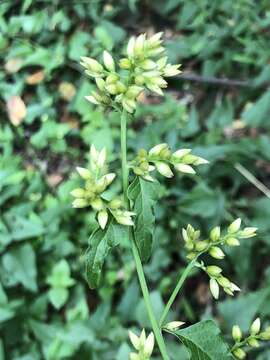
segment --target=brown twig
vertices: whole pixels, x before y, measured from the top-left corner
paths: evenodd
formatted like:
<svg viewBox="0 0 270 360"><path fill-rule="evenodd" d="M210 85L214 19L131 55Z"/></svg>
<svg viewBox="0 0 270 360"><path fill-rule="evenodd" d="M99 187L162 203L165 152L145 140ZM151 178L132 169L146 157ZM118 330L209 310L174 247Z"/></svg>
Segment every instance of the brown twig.
<svg viewBox="0 0 270 360"><path fill-rule="evenodd" d="M208 77L206 77L190 73L183 73L179 75L178 74L177 79L182 80L184 80L194 82L204 83L208 84L225 86L240 87L247 87L252 88L257 87L254 83L253 81L247 80L241 80L224 78ZM261 84L261 86L268 86L269 84L264 83L266 84Z"/></svg>

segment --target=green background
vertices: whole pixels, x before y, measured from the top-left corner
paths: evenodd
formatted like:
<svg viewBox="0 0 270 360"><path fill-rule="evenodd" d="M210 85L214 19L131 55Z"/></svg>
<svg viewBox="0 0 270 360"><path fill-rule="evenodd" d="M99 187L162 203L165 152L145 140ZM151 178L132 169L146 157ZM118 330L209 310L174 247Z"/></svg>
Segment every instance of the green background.
<svg viewBox="0 0 270 360"><path fill-rule="evenodd" d="M188 280L182 296L178 298L169 317L191 324L201 319L216 318L229 342L231 328L236 322L246 331L255 316L259 315L267 326L270 314L270 269L269 265L270 235L270 200L240 174L234 164L240 164L268 187L270 172L270 91L268 87L270 80L270 4L268 0L236 0L74 1L9 0L0 3L0 190L0 359L25 360L50 359L127 360L129 351L128 329L138 331L149 324L136 277L129 244L123 243L107 258L101 287L96 291L90 291L84 278L84 255L90 233L96 226L94 214L87 210L72 210L70 192L79 182L75 166L88 166L90 144L94 143L99 148L107 146L112 169L119 173L119 118L117 114L106 114L83 99L92 89L91 82L83 75L79 60L80 56L100 57L104 48L120 58L129 35L164 31L165 43L171 62L181 62L184 76L171 80L165 98L144 96L128 131L130 156L141 147L148 148L165 140L173 149L192 147L195 154L207 158L211 164L200 167L196 176L177 176L167 181L161 178L162 189L156 210L156 227L153 256L145 267L155 311L159 314L173 287L179 272L186 264L181 228L188 223L200 228L205 235L211 227L220 224L225 225L240 216L246 226L259 226L258 237L244 240L239 248L226 250L227 258L221 263L225 274L242 288L241 295L234 298L222 296L218 303L210 297L207 277L196 272ZM167 338L172 359L188 359L186 352L172 337ZM6 108L13 96L21 97L26 107L27 115L21 119L18 97L11 107L19 112L14 122ZM262 350L250 352L249 359L268 360L270 353L266 345ZM213 77L241 80L241 83L211 81ZM120 192L121 186L118 180L111 191ZM191 74L200 76L195 82Z"/></svg>

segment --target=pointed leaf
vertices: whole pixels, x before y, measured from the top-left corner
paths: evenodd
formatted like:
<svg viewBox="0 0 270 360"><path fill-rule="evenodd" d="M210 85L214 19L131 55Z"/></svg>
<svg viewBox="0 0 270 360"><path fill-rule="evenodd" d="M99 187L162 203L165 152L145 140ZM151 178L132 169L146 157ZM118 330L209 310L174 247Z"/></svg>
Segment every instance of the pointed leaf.
<svg viewBox="0 0 270 360"><path fill-rule="evenodd" d="M128 228L122 225L117 224L112 221L111 220L104 230L98 228L90 237L89 242L89 246L86 252L86 275L90 288L96 288L98 285L100 280L101 272L105 259L111 249L116 246L126 238L128 237Z"/></svg>
<svg viewBox="0 0 270 360"><path fill-rule="evenodd" d="M206 320L198 323L189 327L175 332L170 332L180 339L182 343L186 346L189 351L191 356L190 359L193 360L232 360L233 358L229 350L229 348L220 335L220 331L216 324L211 320Z"/></svg>
<svg viewBox="0 0 270 360"><path fill-rule="evenodd" d="M153 238L153 234L155 218L153 210L153 207L158 198L159 188L159 183L155 181L156 182L150 182L143 179L139 177L136 177L129 187L128 192L128 198L134 202L133 210L136 214L135 221L135 240L137 244L140 254L141 259L144 261L148 260L151 254Z"/></svg>

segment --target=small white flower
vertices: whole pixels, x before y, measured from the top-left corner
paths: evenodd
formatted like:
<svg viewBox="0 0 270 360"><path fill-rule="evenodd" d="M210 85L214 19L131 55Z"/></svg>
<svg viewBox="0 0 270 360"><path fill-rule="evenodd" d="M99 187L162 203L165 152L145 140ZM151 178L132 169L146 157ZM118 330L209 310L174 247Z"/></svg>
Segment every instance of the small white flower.
<svg viewBox="0 0 270 360"><path fill-rule="evenodd" d="M162 175L168 178L169 178L173 177L173 173L170 168L168 164L164 162L158 161L159 162L155 162L156 167L158 172Z"/></svg>
<svg viewBox="0 0 270 360"><path fill-rule="evenodd" d="M112 72L116 71L115 70L115 64L113 59L111 55L108 51L104 51L103 54L103 60L104 64L107 69L108 70Z"/></svg>
<svg viewBox="0 0 270 360"><path fill-rule="evenodd" d="M72 203L72 207L75 208L83 208L89 206L89 205L86 199L75 199Z"/></svg>
<svg viewBox="0 0 270 360"><path fill-rule="evenodd" d="M173 153L173 157L177 158L178 159L182 159L183 157L191 152L191 149L180 149L178 150Z"/></svg>
<svg viewBox="0 0 270 360"><path fill-rule="evenodd" d="M260 318L257 318L252 324L250 328L250 334L252 335L256 335L260 332L261 324Z"/></svg>
<svg viewBox="0 0 270 360"><path fill-rule="evenodd" d="M106 148L104 148L99 152L97 160L97 166L99 169L103 168L104 164L105 166L106 158Z"/></svg>
<svg viewBox="0 0 270 360"><path fill-rule="evenodd" d="M127 54L129 58L132 58L134 55L134 50L135 42L136 38L134 36L132 37L131 37L128 43L127 48Z"/></svg>
<svg viewBox="0 0 270 360"><path fill-rule="evenodd" d="M173 321L168 323L163 327L166 329L170 331L174 331L178 330L181 326L185 324L185 322L179 321Z"/></svg>
<svg viewBox="0 0 270 360"><path fill-rule="evenodd" d="M157 145L156 145L149 150L149 155L152 156L150 155L158 156L162 150L163 150L167 148L168 148L168 144L166 143L162 143Z"/></svg>
<svg viewBox="0 0 270 360"><path fill-rule="evenodd" d="M228 232L230 233L234 233L237 232L240 228L241 224L241 220L242 219L238 218L230 224L228 228Z"/></svg>
<svg viewBox="0 0 270 360"><path fill-rule="evenodd" d="M240 327L238 325L234 325L232 329L232 335L233 339L237 342L240 342L242 337L242 333Z"/></svg>
<svg viewBox="0 0 270 360"><path fill-rule="evenodd" d="M185 164L175 164L174 167L180 172L190 174L195 174L195 170L189 165Z"/></svg>
<svg viewBox="0 0 270 360"><path fill-rule="evenodd" d="M144 355L149 356L151 356L152 353L154 348L154 343L155 341L153 332L151 332L148 336L144 343Z"/></svg>
<svg viewBox="0 0 270 360"><path fill-rule="evenodd" d="M97 216L100 227L103 229L105 228L108 221L108 214L106 210L101 210L103 211L99 211Z"/></svg>
<svg viewBox="0 0 270 360"><path fill-rule="evenodd" d="M83 198L85 194L85 190L81 188L77 188L73 190L69 193L74 197L79 198Z"/></svg>
<svg viewBox="0 0 270 360"><path fill-rule="evenodd" d="M212 278L210 280L210 290L214 298L217 299L219 298L219 286L216 280Z"/></svg>
<svg viewBox="0 0 270 360"><path fill-rule="evenodd" d="M92 176L91 172L87 169L82 167L76 167L76 169L79 174L83 179L87 180L91 178Z"/></svg>

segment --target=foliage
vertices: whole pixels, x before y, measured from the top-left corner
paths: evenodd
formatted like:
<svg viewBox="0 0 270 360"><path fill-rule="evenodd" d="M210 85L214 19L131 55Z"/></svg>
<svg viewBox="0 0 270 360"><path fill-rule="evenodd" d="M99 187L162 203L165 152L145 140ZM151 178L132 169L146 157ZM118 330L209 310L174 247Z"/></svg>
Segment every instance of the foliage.
<svg viewBox="0 0 270 360"><path fill-rule="evenodd" d="M19 2L3 1L0 6L0 41L1 61L0 78L1 100L0 139L0 252L0 327L1 331L0 358L11 359L109 359L126 360L130 350L126 329L133 325L135 333L140 328L149 326L144 310L128 245L124 237L121 249L115 248L106 265L101 288L94 293L85 285L83 257L88 245L88 233L96 228L94 214L87 210L78 212L71 208L70 190L80 186L80 179L74 175L74 164L86 164L89 159L89 147L93 142L98 150L106 146L114 173L118 169L119 135L117 131L119 119L115 113L106 114L90 105L82 98L94 89L82 74L82 69L77 65L80 56L99 57L104 50L112 51L122 57L122 44L128 33L164 31L170 62L181 62L183 73L193 72L205 77L214 76L249 80L253 86L228 87L175 79L170 81L170 92L162 99L143 96L129 129L129 151L133 154L141 148L149 149L158 143L167 143L174 149L193 147L195 155L208 159L210 164L198 168L198 175L192 177L182 176L160 181L159 195L163 197L155 205L156 227L153 237L153 256L145 266L148 281L156 290L150 294L158 315L173 288L177 276L186 263L181 249L185 245L179 231L189 223L195 228L200 228L203 238L218 224L226 224L241 216L246 227L251 224L259 228L258 238L244 240L240 248L227 248L226 253L228 260L223 271L243 288L241 294L216 306L210 297L206 286L208 278L194 270L188 279L186 288L168 315L169 320L180 316L189 325L197 320L217 317L224 332L229 334L233 325L238 324L245 332L258 314L266 325L269 320L269 270L263 271L269 263L270 201L233 168L238 161L265 184L269 185L269 92L264 86L270 81L269 60L269 1L239 1L226 0L221 2L172 0L151 2L137 1L47 2L27 1ZM68 298L59 311L51 304L50 295L51 286L47 282L54 269L64 258L70 266L70 277L76 283L68 289ZM172 359L177 354L185 360L190 356L171 336L168 340ZM250 354L251 359L266 360L270 351L255 349ZM120 183L116 181L108 190L111 198L120 192ZM165 190L170 183L170 194Z"/></svg>

